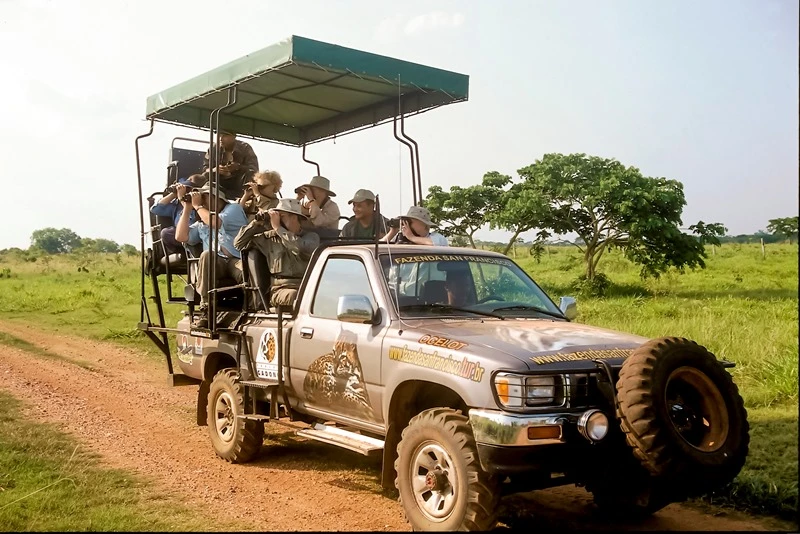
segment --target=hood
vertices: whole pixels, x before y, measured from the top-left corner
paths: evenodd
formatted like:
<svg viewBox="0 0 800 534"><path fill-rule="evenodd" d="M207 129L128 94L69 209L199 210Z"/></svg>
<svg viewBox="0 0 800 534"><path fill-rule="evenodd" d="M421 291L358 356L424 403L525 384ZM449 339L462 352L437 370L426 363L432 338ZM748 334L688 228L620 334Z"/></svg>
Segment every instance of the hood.
<svg viewBox="0 0 800 534"><path fill-rule="evenodd" d="M467 343L471 352L481 354L482 358L491 358L491 351L502 352L505 356L497 355L502 362L508 362L511 356L525 363L529 369L544 370L555 368L568 370L591 369L596 367L590 360L599 357L613 365L620 365L630 350L649 340L644 337L578 323L537 319L524 319L492 321L438 319L422 321L417 330L428 335Z"/></svg>

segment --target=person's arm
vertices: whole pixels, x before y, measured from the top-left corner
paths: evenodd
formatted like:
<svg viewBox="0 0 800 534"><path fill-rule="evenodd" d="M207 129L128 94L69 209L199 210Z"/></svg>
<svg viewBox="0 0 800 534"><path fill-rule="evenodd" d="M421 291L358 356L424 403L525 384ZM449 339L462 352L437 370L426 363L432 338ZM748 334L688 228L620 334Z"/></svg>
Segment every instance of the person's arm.
<svg viewBox="0 0 800 534"><path fill-rule="evenodd" d="M253 184L249 184L251 186L246 188L238 203L243 207L245 207L249 199L253 198L256 194L257 189L255 189L257 186Z"/></svg>
<svg viewBox="0 0 800 534"><path fill-rule="evenodd" d="M191 192L191 198L192 206L196 212L200 220L201 221L212 229L217 229L217 220L218 216L212 220L211 213L208 207L203 204L202 197L202 193L196 192ZM187 211L185 208L184 213Z"/></svg>
<svg viewBox="0 0 800 534"><path fill-rule="evenodd" d="M236 249L240 251L246 250L251 245L253 238L258 235L264 233L267 229L263 221L255 220L247 225L242 227L234 239L233 244Z"/></svg>
<svg viewBox="0 0 800 534"><path fill-rule="evenodd" d="M412 230L410 224L407 223L406 220L401 220L401 231L404 237L410 242L414 244L423 245L433 245L433 241L430 237L426 236L424 237L416 235Z"/></svg>
<svg viewBox="0 0 800 534"><path fill-rule="evenodd" d="M317 227L338 227L338 222L340 215L340 211L337 204L330 199L329 199L321 209L316 200L310 201L308 205L309 213L309 217L314 225Z"/></svg>
<svg viewBox="0 0 800 534"><path fill-rule="evenodd" d="M382 239L382 241L389 243L391 243L394 238L396 237L399 232L399 228L395 227L390 227L388 232Z"/></svg>
<svg viewBox="0 0 800 534"><path fill-rule="evenodd" d="M185 243L189 241L190 233L190 223L189 225L190 214L193 209L191 202L183 202L183 210L176 226L175 233L175 240L182 243Z"/></svg>
<svg viewBox="0 0 800 534"><path fill-rule="evenodd" d="M247 143L243 156L243 160L240 167L246 170L245 176L250 175L258 171L258 159L252 147Z"/></svg>

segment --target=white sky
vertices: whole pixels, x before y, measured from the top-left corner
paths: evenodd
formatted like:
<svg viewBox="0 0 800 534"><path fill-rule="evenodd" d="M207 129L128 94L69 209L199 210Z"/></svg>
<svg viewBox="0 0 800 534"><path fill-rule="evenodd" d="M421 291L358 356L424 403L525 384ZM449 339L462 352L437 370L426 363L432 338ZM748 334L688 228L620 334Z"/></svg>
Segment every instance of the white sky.
<svg viewBox="0 0 800 534"><path fill-rule="evenodd" d="M294 34L469 74L470 100L409 119L405 130L420 143L423 186L473 185L490 169L512 175L548 152L584 152L639 167L644 174L682 180L688 202L682 222L723 222L733 235L765 228L768 219L798 215L798 4L789 0L712 1L707 2L646 0L458 2L437 0L393 2L360 1L95 1L0 0L0 31L3 127L0 131L2 187L9 227L0 236L0 248L29 246L32 231L48 226L72 228L78 235L139 244L139 227L134 138L148 129L144 117L147 96ZM330 177L344 214L349 212L346 200L362 186L382 195L384 213L397 214L411 203L407 150L400 151L388 125L308 147L308 157L321 163L322 174ZM170 140L178 134L206 140L206 133L156 123L155 134L141 143L145 195L163 188ZM262 168L275 168L283 174L285 194L314 174L314 168L300 160L300 149L252 141ZM505 232L479 232L482 239L504 239Z"/></svg>

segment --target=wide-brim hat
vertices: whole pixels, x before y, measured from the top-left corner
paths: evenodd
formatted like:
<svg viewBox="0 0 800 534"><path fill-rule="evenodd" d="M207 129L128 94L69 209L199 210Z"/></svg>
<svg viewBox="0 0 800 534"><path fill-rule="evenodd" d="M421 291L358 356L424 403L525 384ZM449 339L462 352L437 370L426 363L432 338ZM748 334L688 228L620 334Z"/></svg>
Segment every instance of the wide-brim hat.
<svg viewBox="0 0 800 534"><path fill-rule="evenodd" d="M295 189L295 193L299 193L302 187L312 186L320 188L326 191L329 197L334 197L337 195L332 191L330 189L330 182L328 178L321 176L314 176L309 183L301 185Z"/></svg>
<svg viewBox="0 0 800 534"><path fill-rule="evenodd" d="M302 205L298 199L290 198L283 198L279 200L278 204L275 208L271 208L277 211L281 211L289 213L295 214L303 218L307 218L307 215L304 214L302 210Z"/></svg>
<svg viewBox="0 0 800 534"><path fill-rule="evenodd" d="M430 213L426 208L419 206L411 206L408 211L406 215L398 217L401 219L415 219L420 221L427 226L433 226L434 224L431 219Z"/></svg>
<svg viewBox="0 0 800 534"><path fill-rule="evenodd" d="M206 184L201 188L197 190L201 193L207 193L210 195L212 194L212 190L210 186L210 182ZM218 193L218 199L227 202L231 202L227 198L222 188L219 188Z"/></svg>

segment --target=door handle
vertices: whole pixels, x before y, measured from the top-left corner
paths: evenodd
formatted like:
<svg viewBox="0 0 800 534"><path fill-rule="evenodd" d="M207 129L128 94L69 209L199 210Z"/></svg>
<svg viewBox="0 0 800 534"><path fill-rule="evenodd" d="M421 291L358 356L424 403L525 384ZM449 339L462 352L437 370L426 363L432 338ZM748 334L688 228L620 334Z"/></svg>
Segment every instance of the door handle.
<svg viewBox="0 0 800 534"><path fill-rule="evenodd" d="M311 339L313 336L314 331L313 328L308 327L304 327L300 329L300 337L304 339Z"/></svg>

